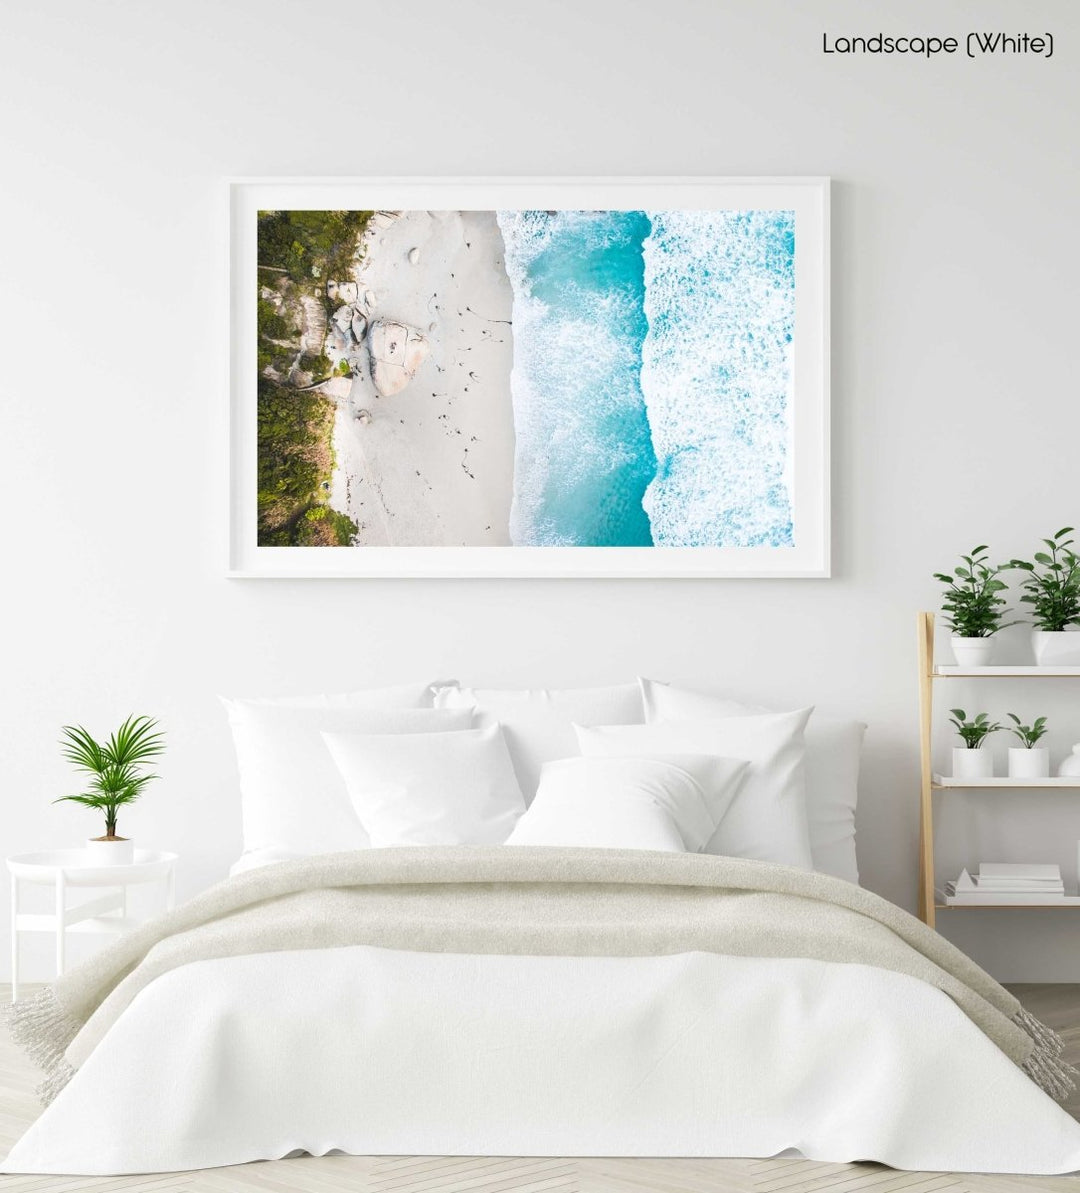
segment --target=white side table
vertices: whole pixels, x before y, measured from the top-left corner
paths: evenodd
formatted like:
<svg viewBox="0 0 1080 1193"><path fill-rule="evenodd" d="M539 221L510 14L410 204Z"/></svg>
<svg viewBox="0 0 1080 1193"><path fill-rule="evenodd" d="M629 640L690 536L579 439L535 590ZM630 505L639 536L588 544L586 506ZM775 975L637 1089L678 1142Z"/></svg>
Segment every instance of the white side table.
<svg viewBox="0 0 1080 1193"><path fill-rule="evenodd" d="M12 1001L17 1000L19 965L19 934L27 932L55 932L57 977L64 972L66 935L68 931L80 933L120 933L141 922L128 914L127 889L131 886L156 883L163 887L165 909L171 909L174 903L175 853L136 849L134 862L128 865L100 866L86 865L84 852L78 848L15 855L6 859L11 882ZM20 883L52 886L54 890L54 911L51 915L20 912ZM67 897L70 888L99 888L107 892L74 906L68 906Z"/></svg>

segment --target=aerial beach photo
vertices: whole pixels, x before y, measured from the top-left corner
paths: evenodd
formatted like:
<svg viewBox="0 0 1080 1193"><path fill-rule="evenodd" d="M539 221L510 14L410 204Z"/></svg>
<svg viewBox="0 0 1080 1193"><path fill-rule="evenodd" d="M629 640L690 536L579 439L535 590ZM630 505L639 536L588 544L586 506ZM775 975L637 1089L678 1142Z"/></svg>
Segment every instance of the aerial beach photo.
<svg viewBox="0 0 1080 1193"><path fill-rule="evenodd" d="M795 218L789 210L258 211L258 541L260 546L425 547L782 547L793 543L792 456Z"/></svg>

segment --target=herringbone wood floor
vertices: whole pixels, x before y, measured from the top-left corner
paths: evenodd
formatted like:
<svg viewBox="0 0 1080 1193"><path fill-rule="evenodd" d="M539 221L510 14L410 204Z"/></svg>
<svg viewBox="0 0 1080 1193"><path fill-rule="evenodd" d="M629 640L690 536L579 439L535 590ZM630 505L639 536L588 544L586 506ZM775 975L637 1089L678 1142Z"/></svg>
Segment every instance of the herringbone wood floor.
<svg viewBox="0 0 1080 1193"><path fill-rule="evenodd" d="M1025 1177L900 1172L872 1164L824 1164L798 1160L560 1159L527 1159L327 1156L305 1157L188 1173L116 1178L0 1177L2 1193L94 1193L112 1190L201 1193L833 1193L1017 1193L1044 1191L1080 1193L1080 1177ZM40 1110L32 1092L38 1076L2 1032L0 1035L0 1155L4 1154ZM1070 1061L1080 1064L1080 985L1012 986L1029 1009L1064 1035ZM1080 1090L1066 1108L1080 1120ZM10 998L10 988L0 985L0 998Z"/></svg>

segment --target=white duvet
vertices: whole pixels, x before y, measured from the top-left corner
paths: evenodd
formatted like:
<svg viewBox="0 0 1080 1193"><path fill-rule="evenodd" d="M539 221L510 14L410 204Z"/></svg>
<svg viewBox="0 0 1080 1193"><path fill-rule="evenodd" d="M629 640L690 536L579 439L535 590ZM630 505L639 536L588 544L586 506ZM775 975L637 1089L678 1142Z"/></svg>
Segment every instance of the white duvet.
<svg viewBox="0 0 1080 1193"><path fill-rule="evenodd" d="M1080 1170L1080 1127L990 1042L943 993L913 978L857 964L707 955L612 958L431 954L362 947L258 954L193 963L160 977L139 994L65 1089L13 1149L0 1171L24 1173L121 1174L202 1168L335 1149L357 1154L712 1156L768 1157L792 1148L812 1160L873 1160L902 1168L1051 1174Z"/></svg>

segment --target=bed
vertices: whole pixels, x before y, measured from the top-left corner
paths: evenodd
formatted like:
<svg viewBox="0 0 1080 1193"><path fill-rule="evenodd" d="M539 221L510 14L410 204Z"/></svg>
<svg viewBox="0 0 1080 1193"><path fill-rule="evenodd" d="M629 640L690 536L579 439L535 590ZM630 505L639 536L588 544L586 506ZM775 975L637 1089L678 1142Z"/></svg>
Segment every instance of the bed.
<svg viewBox="0 0 1080 1193"><path fill-rule="evenodd" d="M874 1160L900 1168L1051 1174L1080 1170L1080 1126L1055 1103L1072 1087L1059 1040L965 956L917 920L854 882L852 748L862 731L795 713L772 713L646 682L584 693L485 693L453 686L402 693L400 708L379 699L233 703L247 848L235 876L119 940L15 1011L14 1033L44 1068L44 1111L0 1167L3 1172L105 1175L204 1168L296 1154L771 1156L786 1152L826 1161ZM307 784L302 827L296 816L296 782Z"/></svg>

